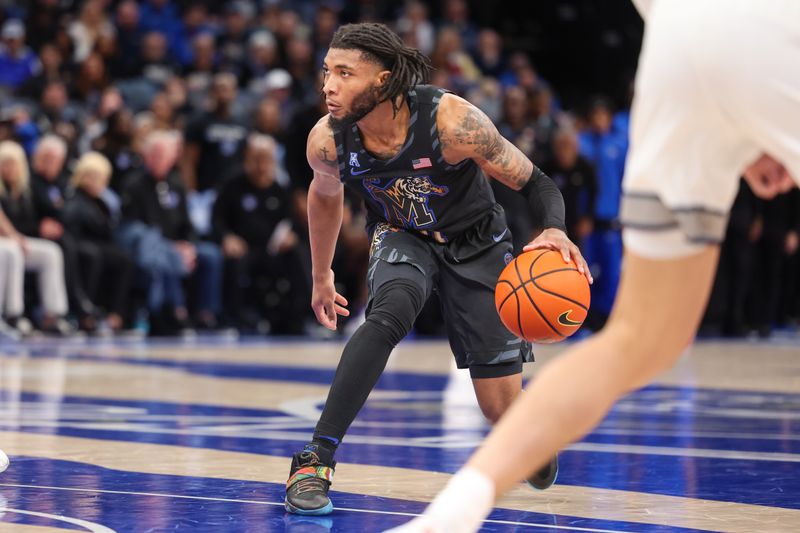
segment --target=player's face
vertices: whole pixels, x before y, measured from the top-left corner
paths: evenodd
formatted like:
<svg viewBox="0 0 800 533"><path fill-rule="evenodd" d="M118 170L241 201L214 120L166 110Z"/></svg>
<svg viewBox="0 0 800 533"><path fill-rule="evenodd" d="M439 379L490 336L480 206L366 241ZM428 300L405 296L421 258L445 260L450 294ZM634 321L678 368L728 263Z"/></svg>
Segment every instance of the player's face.
<svg viewBox="0 0 800 533"><path fill-rule="evenodd" d="M384 70L379 65L365 59L360 51L330 48L323 64L323 92L330 117L331 126L338 127L354 123L362 119L380 103L380 87L389 75L389 71Z"/></svg>

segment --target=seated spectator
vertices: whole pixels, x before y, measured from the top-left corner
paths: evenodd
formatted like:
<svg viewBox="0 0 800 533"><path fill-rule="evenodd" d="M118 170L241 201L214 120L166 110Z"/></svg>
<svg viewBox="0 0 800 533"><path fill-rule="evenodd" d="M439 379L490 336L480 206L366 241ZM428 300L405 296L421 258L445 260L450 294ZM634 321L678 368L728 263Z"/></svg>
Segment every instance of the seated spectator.
<svg viewBox="0 0 800 533"><path fill-rule="evenodd" d="M221 304L222 255L217 245L197 241L187 210L186 190L175 166L180 146L180 136L177 132L155 131L148 136L143 148L145 165L143 174L130 178L123 191L122 197L123 215L127 225L122 231L122 241L132 253L135 263L149 277L148 306L152 318L161 316L164 320L153 322L153 333L171 333L177 330L188 329L189 317L182 281L185 276L194 273L198 286L196 324L202 328L214 328Z"/></svg>
<svg viewBox="0 0 800 533"><path fill-rule="evenodd" d="M71 335L75 330L65 318L68 311L68 304L62 252L58 245L48 240L23 236L6 216L9 207L17 210L21 204L30 202L28 184L28 168L24 152L19 145L11 141L2 141L0 145L0 214L0 236L5 237L3 241L10 263L4 289L5 299L5 315L9 323L25 334L33 332L30 323L24 316L24 270L36 272L43 311L39 326L46 332L61 335Z"/></svg>
<svg viewBox="0 0 800 533"><path fill-rule="evenodd" d="M27 80L38 73L41 67L39 60L34 52L25 45L25 28L23 23L16 19L9 19L3 24L0 36L3 42L0 48L0 88L5 88L10 92L20 86Z"/></svg>
<svg viewBox="0 0 800 533"><path fill-rule="evenodd" d="M0 340L19 340L23 335L17 328L5 321L8 316L17 316L22 313L14 310L24 301L23 290L24 262L20 254L21 246L25 238L18 234L0 208Z"/></svg>
<svg viewBox="0 0 800 533"><path fill-rule="evenodd" d="M90 269L84 272L88 292L91 298L106 311L106 320L112 331L119 332L123 327L134 268L133 262L127 253L114 242L114 234L118 221L102 198L108 186L112 170L110 162L99 152L88 152L82 156L77 163L71 179L75 192L67 201L63 211L63 221L81 245L82 250L88 250L93 256Z"/></svg>
<svg viewBox="0 0 800 533"><path fill-rule="evenodd" d="M40 139L37 144L32 156L31 173L31 188L38 205L46 205L50 213L55 213L61 210L64 204L67 185L67 177L64 169L67 153L67 147L64 140L54 134L47 134Z"/></svg>
<svg viewBox="0 0 800 533"><path fill-rule="evenodd" d="M81 273L91 269L90 263L98 260L90 250L83 250L79 244L65 228L62 219L62 211L67 193L67 178L64 167L67 149L66 144L62 139L49 133L38 142L33 154L30 181L30 202L25 203L12 215L12 220L24 234L57 242L62 249L70 309L78 316L82 328L92 332L95 327L94 305L85 286L84 279Z"/></svg>
<svg viewBox="0 0 800 533"><path fill-rule="evenodd" d="M247 300L246 295L252 294L258 278L266 279L268 295L258 294L261 301L259 314L266 315L272 326L272 331L302 334L303 321L297 317L309 317L310 289L297 253L298 237L291 227L292 207L289 192L275 182L277 169L275 140L268 135L252 134L247 139L243 174L232 179L223 185L214 207L213 225L225 256L226 288L226 310L241 326L252 327L252 313L248 314L242 311L254 307L255 302Z"/></svg>

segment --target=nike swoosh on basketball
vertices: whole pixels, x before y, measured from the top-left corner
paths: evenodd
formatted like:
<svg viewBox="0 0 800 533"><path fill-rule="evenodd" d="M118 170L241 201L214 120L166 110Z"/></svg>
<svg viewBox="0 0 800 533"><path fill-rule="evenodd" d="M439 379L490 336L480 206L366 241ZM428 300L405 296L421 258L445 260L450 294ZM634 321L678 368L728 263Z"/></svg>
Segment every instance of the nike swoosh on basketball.
<svg viewBox="0 0 800 533"><path fill-rule="evenodd" d="M353 176L357 176L370 171L372 169L370 168L358 171L355 171L355 170L351 168L351 175Z"/></svg>
<svg viewBox="0 0 800 533"><path fill-rule="evenodd" d="M508 229L507 227L504 231L499 234L495 235L492 235L492 240L493 238L494 242L500 242L508 231Z"/></svg>
<svg viewBox="0 0 800 533"><path fill-rule="evenodd" d="M580 326L582 322L577 322L570 319L569 314L574 310L570 309L564 312L559 315L558 320L559 324L566 326L570 326L572 327L576 326Z"/></svg>

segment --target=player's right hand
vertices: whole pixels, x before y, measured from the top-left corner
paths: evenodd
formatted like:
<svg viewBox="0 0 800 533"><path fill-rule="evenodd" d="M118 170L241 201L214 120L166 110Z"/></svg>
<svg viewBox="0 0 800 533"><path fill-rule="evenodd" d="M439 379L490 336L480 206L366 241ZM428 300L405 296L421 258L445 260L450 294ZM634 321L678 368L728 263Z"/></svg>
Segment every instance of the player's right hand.
<svg viewBox="0 0 800 533"><path fill-rule="evenodd" d="M334 274L331 269L326 277L322 279L315 279L313 284L311 305L320 324L330 330L335 331L337 326L337 315L349 316L350 312L345 306L349 303L343 296L336 292L334 281Z"/></svg>

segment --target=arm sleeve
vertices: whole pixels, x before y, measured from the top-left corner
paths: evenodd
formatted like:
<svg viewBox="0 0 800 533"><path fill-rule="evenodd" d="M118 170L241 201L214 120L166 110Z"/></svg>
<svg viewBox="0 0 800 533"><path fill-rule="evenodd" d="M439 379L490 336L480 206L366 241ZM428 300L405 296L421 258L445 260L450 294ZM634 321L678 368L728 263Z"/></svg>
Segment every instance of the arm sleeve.
<svg viewBox="0 0 800 533"><path fill-rule="evenodd" d="M543 229L554 228L566 231L565 218L565 206L562 195L555 183L547 175L534 165L533 171L526 185L518 191L526 196L534 212L534 216L541 220Z"/></svg>

